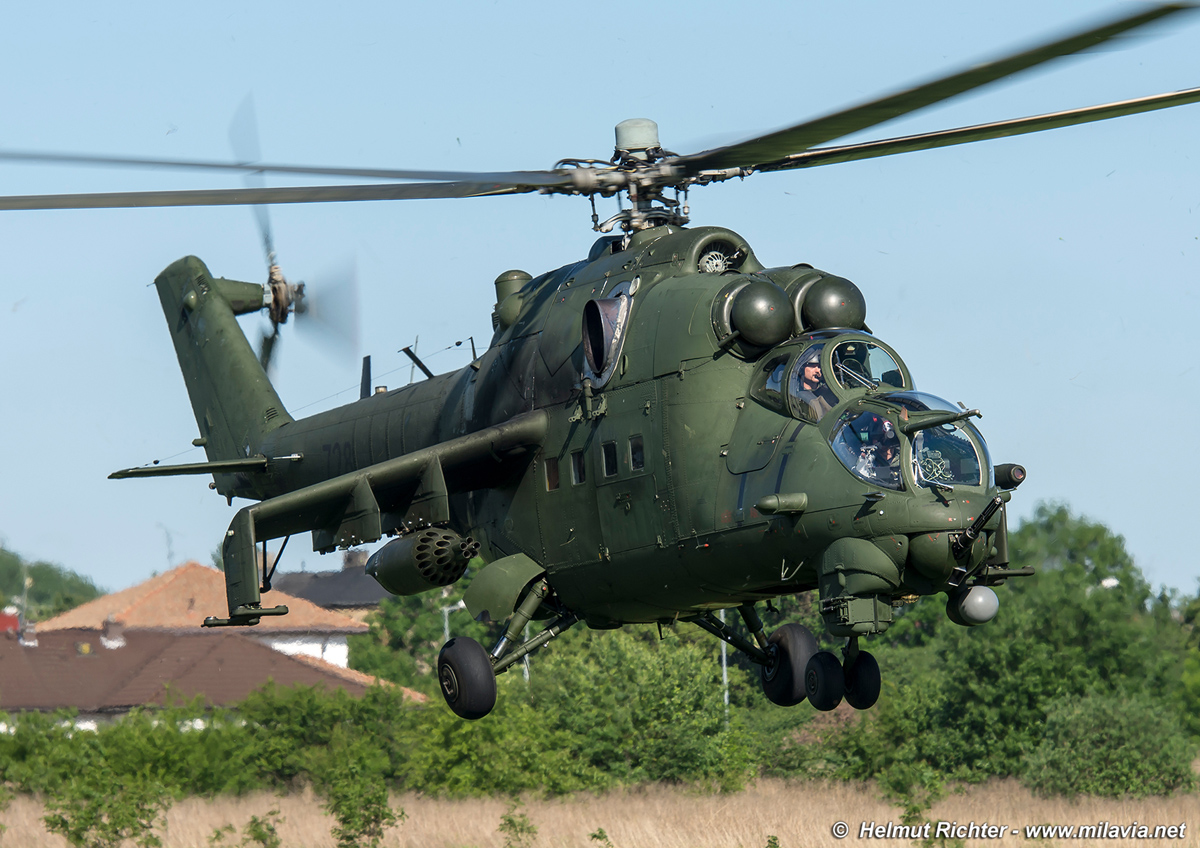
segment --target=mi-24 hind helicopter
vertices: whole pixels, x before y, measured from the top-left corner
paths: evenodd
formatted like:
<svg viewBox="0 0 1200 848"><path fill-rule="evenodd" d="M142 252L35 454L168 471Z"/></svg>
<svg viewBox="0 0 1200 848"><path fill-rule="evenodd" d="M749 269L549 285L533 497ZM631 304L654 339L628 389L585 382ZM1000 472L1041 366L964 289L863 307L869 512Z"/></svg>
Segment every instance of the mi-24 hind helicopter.
<svg viewBox="0 0 1200 848"><path fill-rule="evenodd" d="M268 286L214 277L197 257L182 258L160 274L156 284L208 458L206 463L127 469L113 477L211 473L218 493L257 501L237 511L223 542L229 618L208 618L205 626L252 625L287 608L262 605L273 571L264 570L266 541L309 532L321 553L396 536L369 559L368 570L389 592L412 595L454 583L477 552L487 561L464 595L470 614L508 624L494 646L451 638L439 653L438 676L448 705L461 717L477 720L494 708L497 676L578 621L599 630L634 623L689 621L727 642L761 666L763 692L774 704L869 708L880 693L880 667L858 641L888 629L896 606L924 594L947 593L947 616L960 625L984 624L998 612L995 585L1032 571L1008 566L1005 504L1026 473L1018 464L994 465L970 411L920 391L900 354L869 331L864 298L853 282L807 265L765 267L743 237L722 227L688 227L688 189L758 172L809 167L1020 134L1195 102L1200 88L1082 109L848 146L818 146L1185 10L1174 5L1158 7L887 97L743 142L692 155L668 153L647 119L623 122L612 160L565 160L551 170L484 174L295 167L13 153L8 158L362 176L412 181L392 184L0 198L1 208L84 208L468 197L536 192L586 195L593 200L593 226L602 233L584 260L538 276L511 270L496 278L492 343L467 368L373 395L367 377L359 401L297 421L289 415L235 317L266 308L277 328L303 299L274 269ZM782 595L816 590L827 630L847 640L841 661L795 623L766 634L755 604ZM593 199L621 194L629 201L617 216L600 223ZM717 617L723 609L738 609L750 638ZM531 621L544 622L532 638L522 636Z"/></svg>

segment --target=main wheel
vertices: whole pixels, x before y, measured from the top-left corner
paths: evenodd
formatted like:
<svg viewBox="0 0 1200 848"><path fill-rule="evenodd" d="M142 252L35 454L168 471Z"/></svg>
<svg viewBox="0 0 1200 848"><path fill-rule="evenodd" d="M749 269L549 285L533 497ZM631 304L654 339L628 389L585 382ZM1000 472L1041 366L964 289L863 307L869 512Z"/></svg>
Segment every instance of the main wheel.
<svg viewBox="0 0 1200 848"><path fill-rule="evenodd" d="M843 666L844 678L844 695L846 702L858 710L867 710L875 704L881 691L881 677L878 663L870 653L860 651L852 664Z"/></svg>
<svg viewBox="0 0 1200 848"><path fill-rule="evenodd" d="M814 654L807 664L804 677L805 693L813 707L819 710L828 711L835 709L842 700L845 686L842 668L836 657L831 652L823 651Z"/></svg>
<svg viewBox="0 0 1200 848"><path fill-rule="evenodd" d="M818 652L817 640L806 627L796 624L786 624L774 631L768 639L768 652L770 660L761 670L762 687L765 695L773 703L783 706L794 706L805 699L804 673L810 658Z"/></svg>
<svg viewBox="0 0 1200 848"><path fill-rule="evenodd" d="M487 715L493 708L496 702L496 681L489 655L486 650L473 639L466 637L456 637L447 642L440 651L437 664L440 687L448 705L453 712L464 719L475 720Z"/></svg>

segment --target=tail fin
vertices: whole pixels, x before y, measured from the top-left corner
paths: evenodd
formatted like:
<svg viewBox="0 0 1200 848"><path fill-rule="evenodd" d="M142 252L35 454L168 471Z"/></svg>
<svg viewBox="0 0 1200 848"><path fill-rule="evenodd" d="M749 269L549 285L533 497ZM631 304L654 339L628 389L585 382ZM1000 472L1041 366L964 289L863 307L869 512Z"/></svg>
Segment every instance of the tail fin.
<svg viewBox="0 0 1200 848"><path fill-rule="evenodd" d="M212 277L202 260L190 255L171 264L155 281L200 432L209 462L247 457L258 452L263 436L291 420L234 316L260 310L264 304L264 286ZM220 493L233 494L233 475L215 475Z"/></svg>

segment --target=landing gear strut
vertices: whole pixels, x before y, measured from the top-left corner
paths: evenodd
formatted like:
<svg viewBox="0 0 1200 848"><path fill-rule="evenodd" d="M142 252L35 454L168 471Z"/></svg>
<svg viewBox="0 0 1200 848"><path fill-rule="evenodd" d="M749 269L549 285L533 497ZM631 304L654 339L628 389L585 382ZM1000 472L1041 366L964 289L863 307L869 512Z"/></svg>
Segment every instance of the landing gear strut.
<svg viewBox="0 0 1200 848"><path fill-rule="evenodd" d="M562 611L550 626L525 642L509 648L551 593L548 583L539 579L526 592L500 638L490 653L476 641L467 637L456 637L446 643L439 654L437 668L440 687L450 709L462 718L476 720L490 713L496 702L496 677L578 621L576 614Z"/></svg>

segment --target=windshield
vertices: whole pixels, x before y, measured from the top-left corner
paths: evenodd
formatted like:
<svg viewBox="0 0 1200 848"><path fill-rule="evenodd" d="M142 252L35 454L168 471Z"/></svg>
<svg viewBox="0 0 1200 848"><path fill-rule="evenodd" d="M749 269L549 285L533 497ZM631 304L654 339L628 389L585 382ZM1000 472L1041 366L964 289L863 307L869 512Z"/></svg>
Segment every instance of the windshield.
<svg viewBox="0 0 1200 848"><path fill-rule="evenodd" d="M841 386L848 389L861 388L870 388L883 384L898 388L905 388L902 371L891 354L878 345L861 340L854 340L839 343L832 352L833 376Z"/></svg>
<svg viewBox="0 0 1200 848"><path fill-rule="evenodd" d="M855 417L844 416L844 420L836 427L832 435L831 444L835 453L845 466L857 476L869 483L897 490L902 488L900 469L900 442L894 423L874 412L864 412Z"/></svg>
<svg viewBox="0 0 1200 848"><path fill-rule="evenodd" d="M981 486L984 481L984 469L987 469L989 486L991 482L991 466L982 437L973 426L965 421L918 430L913 436L913 474L916 481L931 484ZM914 412L937 411L962 411L960 407L936 396L919 392L900 392L886 395L882 398ZM974 441L968 434L974 433Z"/></svg>

